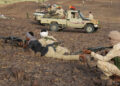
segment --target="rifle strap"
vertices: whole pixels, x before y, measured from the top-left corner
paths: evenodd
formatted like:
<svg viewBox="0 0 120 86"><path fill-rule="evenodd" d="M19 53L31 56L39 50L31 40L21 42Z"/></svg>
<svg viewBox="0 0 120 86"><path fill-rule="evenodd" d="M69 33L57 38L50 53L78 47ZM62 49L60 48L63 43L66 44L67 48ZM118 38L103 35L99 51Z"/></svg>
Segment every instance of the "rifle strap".
<svg viewBox="0 0 120 86"><path fill-rule="evenodd" d="M49 46L53 48L55 52L56 50L56 46L54 44L50 44L45 47L49 47Z"/></svg>

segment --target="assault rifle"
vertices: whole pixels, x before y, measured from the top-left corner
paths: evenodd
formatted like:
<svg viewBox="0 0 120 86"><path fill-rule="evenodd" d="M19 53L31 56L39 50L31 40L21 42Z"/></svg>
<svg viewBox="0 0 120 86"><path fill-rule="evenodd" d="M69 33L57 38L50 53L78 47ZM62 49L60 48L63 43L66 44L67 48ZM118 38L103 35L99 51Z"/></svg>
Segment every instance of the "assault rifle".
<svg viewBox="0 0 120 86"><path fill-rule="evenodd" d="M64 42L53 42L55 43L49 44L46 46L49 47L49 46L53 47L53 48L56 52L56 47L62 43Z"/></svg>
<svg viewBox="0 0 120 86"><path fill-rule="evenodd" d="M49 44L46 46L51 46L56 47L64 42L62 41L58 41L60 42L55 42L51 44Z"/></svg>
<svg viewBox="0 0 120 86"><path fill-rule="evenodd" d="M82 57L83 62L85 62L85 55L83 54L90 54L92 52L96 52L107 49L112 48L114 46L110 46L108 47L99 47L93 48L93 47L85 49L84 50L73 53L71 54L74 55L79 55L80 54L81 59ZM93 60L93 58L90 59Z"/></svg>
<svg viewBox="0 0 120 86"><path fill-rule="evenodd" d="M85 49L84 50L73 53L73 54L77 55L75 54L82 54L80 53L86 54L92 51L92 52L96 52L101 51L103 50L112 48L114 46L110 46L106 47L93 47Z"/></svg>
<svg viewBox="0 0 120 86"><path fill-rule="evenodd" d="M113 46L110 46L106 47L102 47L90 48L86 48L91 51L96 52L107 49L113 48Z"/></svg>
<svg viewBox="0 0 120 86"><path fill-rule="evenodd" d="M23 40L18 37L12 36L5 37L1 36L0 35L0 39L3 39L4 41L4 43L10 44L10 45L18 47L23 47Z"/></svg>
<svg viewBox="0 0 120 86"><path fill-rule="evenodd" d="M79 55L81 58L80 60L82 60L83 62L87 64L88 67L90 68L89 64L86 62L85 54L91 54L91 52L98 52L98 51L101 51L107 49L113 48L113 46L108 46L108 47L91 47L91 48L83 49L82 51L78 51L78 52L73 53L73 55ZM93 57L90 58L91 61L95 59ZM106 53L106 52L105 52ZM79 54L80 54L80 55Z"/></svg>

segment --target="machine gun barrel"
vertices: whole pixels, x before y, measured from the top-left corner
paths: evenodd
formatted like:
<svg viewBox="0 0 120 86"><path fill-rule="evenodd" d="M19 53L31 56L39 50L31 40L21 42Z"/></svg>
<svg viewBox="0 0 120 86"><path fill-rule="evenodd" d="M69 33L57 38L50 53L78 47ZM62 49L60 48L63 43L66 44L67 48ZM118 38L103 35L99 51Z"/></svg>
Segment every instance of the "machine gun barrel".
<svg viewBox="0 0 120 86"><path fill-rule="evenodd" d="M93 51L91 52L96 52L107 49L112 48L114 46L109 46L107 47L94 47L93 49L93 47L85 49L85 51L83 50L81 50L77 52L71 53L74 55L81 54L82 53L86 54L86 50Z"/></svg>
<svg viewBox="0 0 120 86"><path fill-rule="evenodd" d="M10 44L14 46L22 46L23 42L23 40L18 37L13 36L3 37L5 36L0 36L0 39L3 39L4 41L4 43L6 43Z"/></svg>
<svg viewBox="0 0 120 86"><path fill-rule="evenodd" d="M94 52L97 52L108 48L112 48L114 46L109 46L107 47L100 47L92 48L88 48L86 49Z"/></svg>

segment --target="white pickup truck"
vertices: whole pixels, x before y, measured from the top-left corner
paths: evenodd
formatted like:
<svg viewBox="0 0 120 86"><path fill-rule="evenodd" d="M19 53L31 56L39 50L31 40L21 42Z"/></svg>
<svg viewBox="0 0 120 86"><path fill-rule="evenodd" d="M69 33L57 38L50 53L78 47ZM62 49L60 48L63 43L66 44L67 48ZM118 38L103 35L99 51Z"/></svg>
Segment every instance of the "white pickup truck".
<svg viewBox="0 0 120 86"><path fill-rule="evenodd" d="M35 20L39 21L40 25L41 24L49 25L50 30L53 31L59 31L61 29L70 28L68 27L73 28L77 28L84 29L87 33L91 33L96 31L99 27L99 22L96 20L95 19L91 20L87 18L86 18L81 14L79 10L67 10L65 14L65 18L59 19L53 18L55 17L48 18L44 17L45 14L44 13L40 14L42 13L35 14L34 12Z"/></svg>

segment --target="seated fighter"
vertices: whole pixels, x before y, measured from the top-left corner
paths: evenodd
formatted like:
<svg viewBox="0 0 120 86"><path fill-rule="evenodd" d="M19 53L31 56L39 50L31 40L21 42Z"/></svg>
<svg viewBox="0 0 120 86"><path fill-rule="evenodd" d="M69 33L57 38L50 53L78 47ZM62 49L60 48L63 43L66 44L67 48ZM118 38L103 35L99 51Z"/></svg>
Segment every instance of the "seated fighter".
<svg viewBox="0 0 120 86"><path fill-rule="evenodd" d="M116 31L111 31L108 36L110 41L113 46L113 49L112 49L108 52L106 56L103 56L99 54L92 52L91 53L92 57L93 57L98 60L97 63L98 68L102 69L100 70L105 74L101 76L101 79L108 79L112 76L116 76L113 78L120 81L120 32ZM111 63L111 60L115 61L113 62L115 63Z"/></svg>

